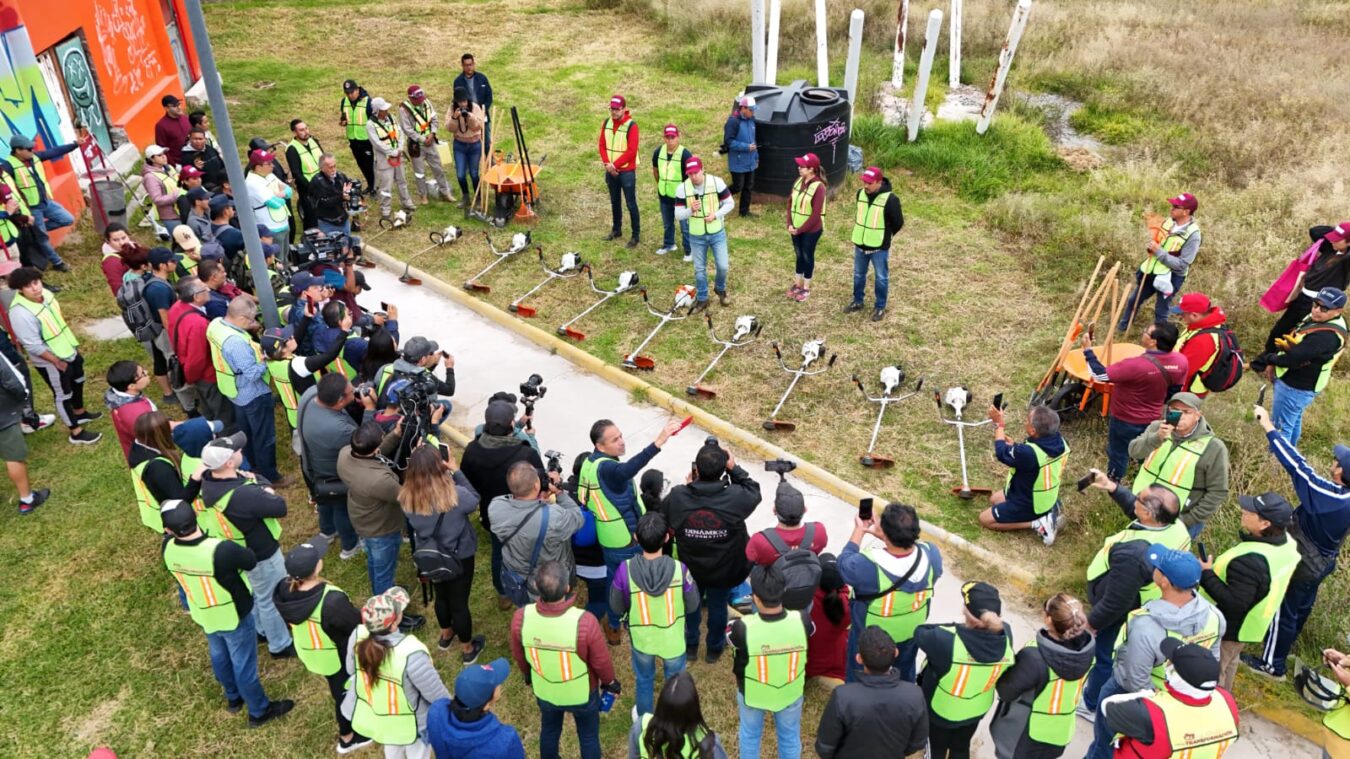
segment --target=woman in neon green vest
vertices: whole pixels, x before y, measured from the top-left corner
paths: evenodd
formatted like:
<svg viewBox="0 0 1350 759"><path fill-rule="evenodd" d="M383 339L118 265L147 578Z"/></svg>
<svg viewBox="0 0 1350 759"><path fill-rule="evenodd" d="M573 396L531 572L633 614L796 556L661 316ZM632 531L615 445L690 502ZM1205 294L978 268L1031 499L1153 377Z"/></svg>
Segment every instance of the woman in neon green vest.
<svg viewBox="0 0 1350 759"><path fill-rule="evenodd" d="M1094 660L1094 635L1088 630L1086 617L1080 600L1061 592L1047 600L1043 609L1043 626L1032 640L1018 652L1014 665L1001 675L996 686L999 702L989 729L998 759L1058 759L1072 740L1077 727L1075 711Z"/></svg>
<svg viewBox="0 0 1350 759"><path fill-rule="evenodd" d="M799 178L793 185L787 209L787 230L790 235L796 259L794 284L786 291L789 298L803 302L809 297L810 285L814 270L816 247L823 233L823 222L827 192L827 184L819 157L813 152L793 159L798 167Z"/></svg>
<svg viewBox="0 0 1350 759"><path fill-rule="evenodd" d="M628 759L663 759L673 752L684 759L726 759L727 755L718 737L707 724L704 718L694 677L688 672L682 672L665 681L653 714L647 714L634 724L629 734Z"/></svg>
<svg viewBox="0 0 1350 759"><path fill-rule="evenodd" d="M930 754L933 759L968 757L970 742L980 721L992 706L999 677L1013 662L1011 630L1001 619L1001 601L998 591L991 585L981 582L968 582L962 587L964 623L948 624L923 624L915 632L915 642L927 659L918 681L929 705L929 730Z"/></svg>
<svg viewBox="0 0 1350 759"><path fill-rule="evenodd" d="M171 420L160 411L150 411L137 418L133 424L134 438L128 458L133 478L133 485L141 520L145 526L158 531L163 529L159 515L160 505L165 501L175 499L197 504L204 467L199 460L189 456L175 444ZM202 419L180 423L210 426L210 422Z"/></svg>

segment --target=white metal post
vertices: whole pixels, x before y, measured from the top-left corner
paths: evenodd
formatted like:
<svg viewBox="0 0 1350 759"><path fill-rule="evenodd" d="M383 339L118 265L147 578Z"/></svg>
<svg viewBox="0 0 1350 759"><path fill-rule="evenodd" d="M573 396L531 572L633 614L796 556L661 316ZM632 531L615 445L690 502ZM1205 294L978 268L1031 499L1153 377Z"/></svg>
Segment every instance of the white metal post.
<svg viewBox="0 0 1350 759"><path fill-rule="evenodd" d="M829 81L826 5L826 0L815 0L815 18L818 85L822 87L829 87Z"/></svg>
<svg viewBox="0 0 1350 759"><path fill-rule="evenodd" d="M898 0L897 23L893 57L893 65L891 83L897 95L903 86L905 59L905 52L907 33L907 21L909 5L909 0Z"/></svg>
<svg viewBox="0 0 1350 759"><path fill-rule="evenodd" d="M963 0L950 0L949 37L949 88L954 89L960 85L960 69L962 38L963 10Z"/></svg>
<svg viewBox="0 0 1350 759"><path fill-rule="evenodd" d="M778 64L779 40L782 0L770 0L769 12L767 51L765 69L765 83L772 85L776 84L776 79Z"/></svg>
<svg viewBox="0 0 1350 759"><path fill-rule="evenodd" d="M765 81L765 25L764 0L751 0L752 29L752 83L761 83Z"/></svg>
<svg viewBox="0 0 1350 759"><path fill-rule="evenodd" d="M849 34L849 41L846 62L844 85L849 94L850 106L850 134L852 126L852 116L856 106L858 72L860 59L864 19L865 13L860 9L854 9L850 15Z"/></svg>
<svg viewBox="0 0 1350 759"><path fill-rule="evenodd" d="M978 134L984 134L990 125L996 106L1004 87L1009 69L1029 17L1032 0L1019 0L1014 12L1008 37L1000 53L997 69L989 90L986 95L976 130Z"/></svg>
<svg viewBox="0 0 1350 759"><path fill-rule="evenodd" d="M929 15L924 46L919 64L918 75L915 89L909 103L908 126L908 141L914 142L917 138L924 109L924 102L943 18L943 11L934 8Z"/></svg>

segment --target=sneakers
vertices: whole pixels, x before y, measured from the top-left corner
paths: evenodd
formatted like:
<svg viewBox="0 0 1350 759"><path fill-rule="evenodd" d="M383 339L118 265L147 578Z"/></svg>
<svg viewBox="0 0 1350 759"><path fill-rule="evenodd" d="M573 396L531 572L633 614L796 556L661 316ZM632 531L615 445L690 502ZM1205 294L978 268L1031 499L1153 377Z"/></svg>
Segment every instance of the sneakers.
<svg viewBox="0 0 1350 759"><path fill-rule="evenodd" d="M101 412L94 412L86 411L81 413L76 420L76 425L83 425L99 419L105 415Z"/></svg>
<svg viewBox="0 0 1350 759"><path fill-rule="evenodd" d="M632 237L627 243L625 247L629 249L636 249L641 241L636 237Z"/></svg>
<svg viewBox="0 0 1350 759"><path fill-rule="evenodd" d="M607 644L611 646L616 646L620 644L622 639L621 629L617 627L611 627L607 620L602 625Z"/></svg>
<svg viewBox="0 0 1350 759"><path fill-rule="evenodd" d="M296 650L293 643L283 650L278 652L270 653L271 658L275 660L294 658L297 656Z"/></svg>
<svg viewBox="0 0 1350 759"><path fill-rule="evenodd" d="M74 445L91 445L99 442L102 437L102 433L95 433L88 430L82 430L77 434L71 433L68 438L68 442Z"/></svg>
<svg viewBox="0 0 1350 759"><path fill-rule="evenodd" d="M693 258L691 253L687 253L683 256L682 261L686 263L692 263Z"/></svg>
<svg viewBox="0 0 1350 759"><path fill-rule="evenodd" d="M1051 511L1043 516L1033 520L1032 527L1042 538L1044 545L1048 546L1053 545L1057 535L1057 531L1064 521L1060 505L1056 504Z"/></svg>
<svg viewBox="0 0 1350 759"><path fill-rule="evenodd" d="M871 316L871 322L877 322L881 321L884 317L887 311L885 308L875 308Z"/></svg>
<svg viewBox="0 0 1350 759"><path fill-rule="evenodd" d="M810 293L810 289L799 288L793 298L798 302L805 302L808 298Z"/></svg>
<svg viewBox="0 0 1350 759"><path fill-rule="evenodd" d="M181 405L177 397L173 392L162 396L161 405L168 406L172 406Z"/></svg>
<svg viewBox="0 0 1350 759"><path fill-rule="evenodd" d="M320 534L326 541L331 542L335 540L338 536L337 532L331 533L321 533Z"/></svg>
<svg viewBox="0 0 1350 759"><path fill-rule="evenodd" d="M658 248L655 252L656 255L661 256L673 252L678 248L672 245L670 246L665 246Z"/></svg>
<svg viewBox="0 0 1350 759"><path fill-rule="evenodd" d="M37 426L32 426L26 421L21 422L21 429L24 434L31 434L51 426L55 423L56 416L52 414L45 414L37 416Z"/></svg>
<svg viewBox="0 0 1350 759"><path fill-rule="evenodd" d="M1088 709L1085 705L1080 702L1075 711L1077 716L1091 723L1095 724L1095 711Z"/></svg>
<svg viewBox="0 0 1350 759"><path fill-rule="evenodd" d="M358 540L358 543L352 549L342 549L339 555L341 560L350 560L364 551L364 540Z"/></svg>
<svg viewBox="0 0 1350 759"><path fill-rule="evenodd" d="M843 313L855 313L863 310L864 306L863 302L852 302L843 309Z"/></svg>
<svg viewBox="0 0 1350 759"><path fill-rule="evenodd" d="M474 664L478 659L486 644L484 635L473 636L471 643L472 648L468 652L462 653L461 658L462 664L466 666Z"/></svg>
<svg viewBox="0 0 1350 759"><path fill-rule="evenodd" d="M31 501L26 503L20 499L19 506L19 511L20 515L26 515L30 514L37 508L47 501L50 495L50 489L41 489L33 490L31 494Z"/></svg>
<svg viewBox="0 0 1350 759"><path fill-rule="evenodd" d="M359 733L353 733L352 740L343 740L340 736L337 746L337 754L342 755L354 752L373 743L373 739L364 736Z"/></svg>
<svg viewBox="0 0 1350 759"><path fill-rule="evenodd" d="M500 594L497 599L497 606L499 610L504 611L512 610L515 606L509 597Z"/></svg>
<svg viewBox="0 0 1350 759"><path fill-rule="evenodd" d="M1279 683L1285 681L1285 672L1268 665L1259 657L1251 654L1243 653L1241 656L1241 663L1248 667L1255 674Z"/></svg>
<svg viewBox="0 0 1350 759"><path fill-rule="evenodd" d="M248 721L250 728L258 728L273 720L280 718L290 712L294 707L294 701L289 699L285 699L271 702L263 714L257 717L250 716Z"/></svg>
<svg viewBox="0 0 1350 759"><path fill-rule="evenodd" d="M228 700L226 706L227 712L234 714L239 712L244 707L245 703L244 698L236 698L238 699Z"/></svg>
<svg viewBox="0 0 1350 759"><path fill-rule="evenodd" d="M794 283L786 292L787 298L797 300L797 294L800 292L801 288L798 284Z"/></svg>
<svg viewBox="0 0 1350 759"><path fill-rule="evenodd" d="M621 233L617 231L612 231L603 238L604 241L612 241L621 238Z"/></svg>
<svg viewBox="0 0 1350 759"><path fill-rule="evenodd" d="M720 659L723 654L725 649L708 649L705 654L704 661L708 664L714 664Z"/></svg>

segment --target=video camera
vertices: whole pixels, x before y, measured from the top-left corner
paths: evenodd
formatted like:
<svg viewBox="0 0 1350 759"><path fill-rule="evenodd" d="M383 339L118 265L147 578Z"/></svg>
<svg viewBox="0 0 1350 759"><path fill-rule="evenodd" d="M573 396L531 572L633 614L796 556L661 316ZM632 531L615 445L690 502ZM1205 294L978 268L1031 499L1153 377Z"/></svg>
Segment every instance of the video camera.
<svg viewBox="0 0 1350 759"><path fill-rule="evenodd" d="M544 455L546 462L546 468L548 472L558 473L560 476L563 472L562 461L563 454L555 450L547 450Z"/></svg>
<svg viewBox="0 0 1350 759"><path fill-rule="evenodd" d="M524 407L526 416L533 416L535 403L546 395L547 387L543 385L544 380L540 374L531 374L526 381L519 384L520 401Z"/></svg>
<svg viewBox="0 0 1350 759"><path fill-rule="evenodd" d="M302 267L321 262L340 262L346 258L351 244L351 237L345 234L326 235L317 229L305 230L300 244L293 254L294 261L297 265Z"/></svg>
<svg viewBox="0 0 1350 759"><path fill-rule="evenodd" d="M784 459L767 460L764 465L765 471L775 473L782 477L796 469L797 465L795 462Z"/></svg>
<svg viewBox="0 0 1350 759"><path fill-rule="evenodd" d="M346 200L347 212L349 216L354 216L367 210L363 200L364 194L364 188L360 180L351 178L350 183L351 187Z"/></svg>

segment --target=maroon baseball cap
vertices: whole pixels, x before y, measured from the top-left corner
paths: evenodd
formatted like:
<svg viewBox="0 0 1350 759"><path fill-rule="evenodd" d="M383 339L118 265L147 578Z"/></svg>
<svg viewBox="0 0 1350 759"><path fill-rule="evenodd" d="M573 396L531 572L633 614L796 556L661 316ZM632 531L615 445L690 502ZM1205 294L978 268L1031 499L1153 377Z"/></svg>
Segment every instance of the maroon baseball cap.
<svg viewBox="0 0 1350 759"><path fill-rule="evenodd" d="M813 153L808 153L802 156L794 158L795 163L800 167L811 168L819 168L821 164L818 156Z"/></svg>
<svg viewBox="0 0 1350 759"><path fill-rule="evenodd" d="M1183 192L1177 196L1168 199L1169 204L1175 207L1183 208L1191 212L1196 212L1198 205L1196 197L1190 193Z"/></svg>
<svg viewBox="0 0 1350 759"><path fill-rule="evenodd" d="M272 152L263 150L253 150L249 155L249 164L254 166L268 164L272 162L275 157Z"/></svg>
<svg viewBox="0 0 1350 759"><path fill-rule="evenodd" d="M1350 239L1350 221L1343 221L1326 234L1324 238L1330 242L1339 242Z"/></svg>
<svg viewBox="0 0 1350 759"><path fill-rule="evenodd" d="M626 100L621 94L614 94L609 101L609 108L619 108L621 109L626 107Z"/></svg>
<svg viewBox="0 0 1350 759"><path fill-rule="evenodd" d="M192 165L182 166L180 171L180 175L183 179L194 178L199 178L203 176L202 172L199 169Z"/></svg>
<svg viewBox="0 0 1350 759"><path fill-rule="evenodd" d="M703 165L700 158L693 156L685 162L684 167L687 173L701 172L703 169Z"/></svg>
<svg viewBox="0 0 1350 759"><path fill-rule="evenodd" d="M884 177L882 170L880 168L873 166L874 167L869 167L862 172L861 178L863 182L868 183L876 182L882 180Z"/></svg>
<svg viewBox="0 0 1350 759"><path fill-rule="evenodd" d="M1180 314L1181 313L1204 314L1209 313L1212 308L1212 303L1208 296L1202 293L1194 292L1184 294L1179 300L1178 304L1171 309L1172 313Z"/></svg>
<svg viewBox="0 0 1350 759"><path fill-rule="evenodd" d="M407 89L407 93L411 101L419 104L426 99L426 95L423 89L417 85L412 85Z"/></svg>
<svg viewBox="0 0 1350 759"><path fill-rule="evenodd" d="M679 129L673 124L666 124L663 131L664 136L671 137L680 135Z"/></svg>

